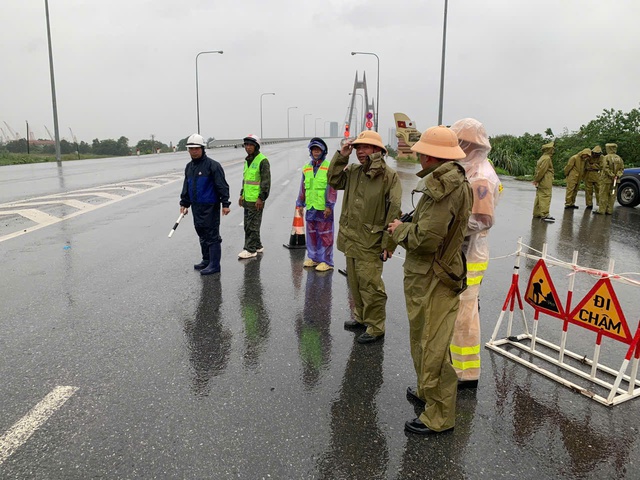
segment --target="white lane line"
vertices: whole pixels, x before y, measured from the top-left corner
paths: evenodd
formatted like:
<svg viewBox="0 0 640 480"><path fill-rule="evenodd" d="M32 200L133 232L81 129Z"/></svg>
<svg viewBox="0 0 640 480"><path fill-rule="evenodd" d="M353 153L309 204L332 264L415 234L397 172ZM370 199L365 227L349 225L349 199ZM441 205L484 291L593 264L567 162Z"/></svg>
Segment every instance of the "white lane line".
<svg viewBox="0 0 640 480"><path fill-rule="evenodd" d="M291 180L286 180L285 182L280 185L285 186L290 182L290 181Z"/></svg>
<svg viewBox="0 0 640 480"><path fill-rule="evenodd" d="M30 436L52 416L79 388L71 386L57 386L49 394L21 419L12 426L5 434L0 437L0 465L18 449L23 444L28 440Z"/></svg>

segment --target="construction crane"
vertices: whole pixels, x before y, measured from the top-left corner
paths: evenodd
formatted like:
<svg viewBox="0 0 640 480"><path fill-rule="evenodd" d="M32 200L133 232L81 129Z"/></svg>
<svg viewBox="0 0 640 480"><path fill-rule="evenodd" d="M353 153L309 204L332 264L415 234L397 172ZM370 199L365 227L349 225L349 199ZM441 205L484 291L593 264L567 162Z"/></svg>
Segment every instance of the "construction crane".
<svg viewBox="0 0 640 480"><path fill-rule="evenodd" d="M6 133L5 130L0 127L1 137L2 135L2 141L6 143L12 140L10 138Z"/></svg>
<svg viewBox="0 0 640 480"><path fill-rule="evenodd" d="M55 142L54 138L49 130L46 125L44 127L46 130L51 140L55 143Z"/></svg>
<svg viewBox="0 0 640 480"><path fill-rule="evenodd" d="M70 126L69 128L70 134L71 134L71 138L75 145L77 157L80 159L78 141L77 143L77 139L72 130Z"/></svg>
<svg viewBox="0 0 640 480"><path fill-rule="evenodd" d="M6 121L3 121L8 130L14 138L14 140L20 140L21 138L20 134L19 134L15 131L8 125Z"/></svg>

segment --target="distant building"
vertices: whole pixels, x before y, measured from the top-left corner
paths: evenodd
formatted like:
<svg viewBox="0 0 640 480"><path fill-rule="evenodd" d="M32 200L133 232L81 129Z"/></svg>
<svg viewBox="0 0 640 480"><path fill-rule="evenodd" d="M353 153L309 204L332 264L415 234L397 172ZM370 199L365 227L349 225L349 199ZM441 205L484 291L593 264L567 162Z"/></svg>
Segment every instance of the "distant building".
<svg viewBox="0 0 640 480"><path fill-rule="evenodd" d="M396 136L396 129L394 128L389 128L388 135L388 141L387 145L388 145L395 150L397 150L398 146L398 140Z"/></svg>
<svg viewBox="0 0 640 480"><path fill-rule="evenodd" d="M338 122L332 122L334 121L330 122L330 137L337 137L339 136L338 129Z"/></svg>

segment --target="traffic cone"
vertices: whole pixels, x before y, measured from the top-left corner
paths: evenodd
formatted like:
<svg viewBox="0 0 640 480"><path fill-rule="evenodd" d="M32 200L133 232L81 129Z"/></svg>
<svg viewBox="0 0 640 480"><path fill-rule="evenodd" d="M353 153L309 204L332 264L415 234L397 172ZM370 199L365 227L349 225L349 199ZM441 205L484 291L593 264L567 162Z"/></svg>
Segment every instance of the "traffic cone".
<svg viewBox="0 0 640 480"><path fill-rule="evenodd" d="M305 236L304 227L304 220L299 210L296 206L293 221L289 244L283 244L283 246L289 249L299 249L306 248Z"/></svg>

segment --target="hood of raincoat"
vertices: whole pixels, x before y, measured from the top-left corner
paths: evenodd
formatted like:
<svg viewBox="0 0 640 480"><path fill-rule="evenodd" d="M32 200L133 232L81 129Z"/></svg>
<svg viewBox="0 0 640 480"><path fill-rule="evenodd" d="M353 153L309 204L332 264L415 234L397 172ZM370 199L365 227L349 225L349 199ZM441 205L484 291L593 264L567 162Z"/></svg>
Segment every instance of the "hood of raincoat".
<svg viewBox="0 0 640 480"><path fill-rule="evenodd" d="M617 151L617 144L613 143L607 143L605 146L607 155L608 154L615 154Z"/></svg>
<svg viewBox="0 0 640 480"><path fill-rule="evenodd" d="M432 169L426 169L418 173L419 177L422 173L427 174L418 183L415 189L416 192L420 192L428 195L437 202L441 200L457 189L460 185L466 181L465 176L461 174L464 167L457 161L448 161Z"/></svg>
<svg viewBox="0 0 640 480"><path fill-rule="evenodd" d="M585 148L579 152L579 156L582 157L584 156L589 157L591 156L591 149L587 148Z"/></svg>
<svg viewBox="0 0 640 480"><path fill-rule="evenodd" d="M369 156L368 159L363 166L363 169L366 175L373 178L383 173L386 168L386 163L384 159L384 154L380 151Z"/></svg>
<svg viewBox="0 0 640 480"><path fill-rule="evenodd" d="M549 142L551 143L544 144L542 147L542 152L545 154L552 155L554 151L554 142Z"/></svg>
<svg viewBox="0 0 640 480"><path fill-rule="evenodd" d="M602 150L600 146L598 145L592 149L592 152L593 156L597 156L602 155Z"/></svg>
<svg viewBox="0 0 640 480"><path fill-rule="evenodd" d="M491 148L488 136L485 128L482 123L472 118L465 118L455 122L450 128L457 136L459 140L459 145L467 156L465 158L457 161L465 168L467 177L473 177L480 168L481 164L486 161Z"/></svg>

